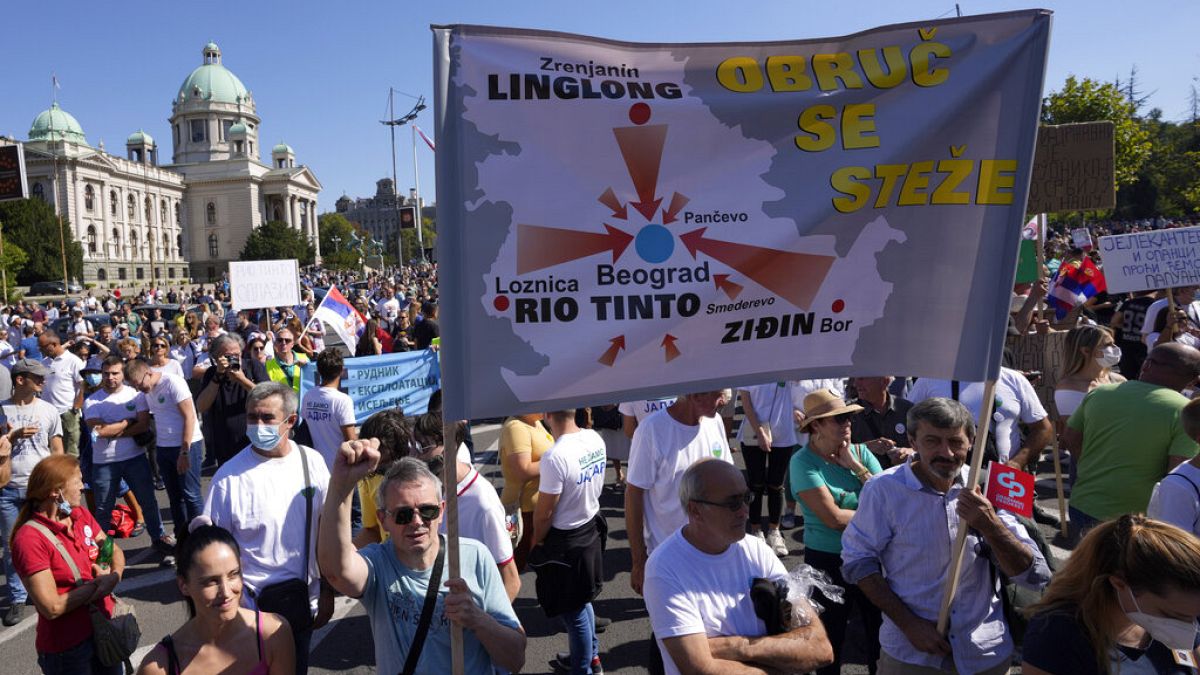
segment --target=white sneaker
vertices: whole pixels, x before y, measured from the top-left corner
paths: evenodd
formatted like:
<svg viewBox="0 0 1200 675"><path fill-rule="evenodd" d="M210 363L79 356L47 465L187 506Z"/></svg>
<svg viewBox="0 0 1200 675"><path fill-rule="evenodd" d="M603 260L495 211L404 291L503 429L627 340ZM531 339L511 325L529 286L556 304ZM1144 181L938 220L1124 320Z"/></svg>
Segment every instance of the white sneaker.
<svg viewBox="0 0 1200 675"><path fill-rule="evenodd" d="M781 557L787 556L789 553L788 549L778 529L771 529L765 538L766 543L771 547L775 554Z"/></svg>

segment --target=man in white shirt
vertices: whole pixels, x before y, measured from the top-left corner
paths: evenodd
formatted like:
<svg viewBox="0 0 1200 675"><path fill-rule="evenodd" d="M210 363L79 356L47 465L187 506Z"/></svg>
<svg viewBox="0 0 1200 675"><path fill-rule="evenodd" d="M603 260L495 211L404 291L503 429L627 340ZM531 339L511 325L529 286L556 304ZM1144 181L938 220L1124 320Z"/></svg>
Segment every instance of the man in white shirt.
<svg viewBox="0 0 1200 675"><path fill-rule="evenodd" d="M1200 346L1200 300L1195 299L1196 293L1200 286L1179 286L1169 290L1174 296L1176 312L1175 317L1169 314L1170 301L1165 295L1148 306L1141 330L1143 340L1149 350L1161 343L1175 341L1194 347Z"/></svg>
<svg viewBox="0 0 1200 675"><path fill-rule="evenodd" d="M92 471L90 483L95 499L97 520L106 531L111 525L111 515L121 482L125 481L143 508L148 533L155 548L163 557L162 564L173 564L175 539L166 534L156 499L152 475L147 455L132 437L149 429L150 415L144 394L124 384L123 359L118 355L112 354L105 358L101 366L101 387L85 400L83 415L92 436Z"/></svg>
<svg viewBox="0 0 1200 675"><path fill-rule="evenodd" d="M200 468L202 461L203 438L191 393L186 381L174 374L154 371L145 360L135 359L125 363L125 380L145 395L149 412L155 421L155 454L160 476L164 483L169 498L176 540L182 540L186 535L189 524L202 510L200 479Z"/></svg>
<svg viewBox="0 0 1200 675"><path fill-rule="evenodd" d="M310 389L305 395L301 407L301 417L310 430L314 448L324 457L327 467L331 468L341 442L357 439L353 402L349 396L339 390L344 364L343 358L337 349L328 349L317 355L317 369L322 385Z"/></svg>
<svg viewBox="0 0 1200 675"><path fill-rule="evenodd" d="M38 337L39 349L43 355L42 363L49 370L41 398L55 407L61 417L63 433L63 445L66 453L77 457L80 428L80 412L83 400L82 372L84 365L80 359L63 347L57 335L52 330L46 330Z"/></svg>
<svg viewBox="0 0 1200 675"><path fill-rule="evenodd" d="M1178 465L1155 485L1146 513L1151 518L1164 521L1200 536L1200 454ZM1200 399L1195 399L1184 406L1179 413L1180 422L1186 435L1195 441L1200 442Z"/></svg>
<svg viewBox="0 0 1200 675"><path fill-rule="evenodd" d="M601 590L603 579L603 542L608 530L604 519L597 517L607 461L604 442L596 432L576 426L574 408L548 413L545 419L556 442L539 460L539 495L533 518L533 548L529 562L537 574L537 595L539 603L548 616L559 616L567 629L570 651L565 664L572 673L590 673L600 670L600 664L594 611L591 602Z"/></svg>
<svg viewBox="0 0 1200 675"><path fill-rule="evenodd" d="M787 570L763 540L745 535L750 495L741 472L731 464L711 459L692 464L681 477L677 499L686 511L687 521L652 552L646 567L644 597L667 674L707 672L721 673L810 672L833 662L833 652L820 619L810 606L806 608L810 623L776 635L767 635L767 625L756 611L749 593L752 579L784 580Z"/></svg>
<svg viewBox="0 0 1200 675"><path fill-rule="evenodd" d="M646 560L655 547L686 522L686 516L678 500L679 479L690 465L701 458L710 457L733 463L722 421L714 415L722 402L723 390L681 395L675 403L646 417L636 430L632 441L625 499L625 515L632 559L631 588L641 594Z"/></svg>
<svg viewBox="0 0 1200 675"><path fill-rule="evenodd" d="M327 491L330 475L321 454L290 441L288 435L296 421L297 399L294 391L284 383L264 382L255 386L246 400L249 445L219 468L212 481L203 512L216 524L229 530L241 547L242 580L250 592L241 594L244 606L258 608L257 597L271 585L298 578L308 585L311 612L317 613L308 627L293 627L296 655L296 674L307 673L309 645L313 631L326 623L334 610L332 589L322 585L317 561L316 544L319 519Z"/></svg>

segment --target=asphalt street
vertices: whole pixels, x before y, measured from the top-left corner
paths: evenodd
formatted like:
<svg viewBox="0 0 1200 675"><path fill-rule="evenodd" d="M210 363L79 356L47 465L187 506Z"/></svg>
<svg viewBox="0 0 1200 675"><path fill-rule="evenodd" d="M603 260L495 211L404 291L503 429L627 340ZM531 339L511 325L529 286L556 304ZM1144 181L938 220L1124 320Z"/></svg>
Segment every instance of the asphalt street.
<svg viewBox="0 0 1200 675"><path fill-rule="evenodd" d="M609 526L609 538L605 561L605 587L594 605L597 615L613 620L606 632L600 635L601 659L606 672L634 673L647 672L645 666L650 647L650 624L641 599L629 587L630 562L623 513L623 493L612 486L614 476L610 467L600 504ZM116 592L134 605L143 633L141 647L133 660L135 664L164 636L186 621L186 610L175 583L173 570L159 566L159 557L150 550L147 535L120 541L128 560L127 572ZM338 598L333 621L313 636L310 669L312 673L375 673L373 643L369 623L361 605L347 598ZM566 636L557 620L547 620L535 600L533 572L522 575L522 589L514 605L529 637L524 673L554 673L550 663L556 653L567 649ZM36 617L31 607L23 622L13 627L0 627L0 675L38 674L34 644ZM476 461L482 473L499 488L502 483L495 455L499 425L475 426ZM1047 458L1038 482L1039 504L1053 512L1058 512L1053 496L1053 467ZM783 532L791 552L783 561L789 569L802 562L801 528ZM842 673L859 675L867 672L862 655L852 649ZM157 493L167 520L165 493ZM1066 550L1055 548L1056 555L1065 556ZM1055 536L1051 528L1044 529L1049 537Z"/></svg>

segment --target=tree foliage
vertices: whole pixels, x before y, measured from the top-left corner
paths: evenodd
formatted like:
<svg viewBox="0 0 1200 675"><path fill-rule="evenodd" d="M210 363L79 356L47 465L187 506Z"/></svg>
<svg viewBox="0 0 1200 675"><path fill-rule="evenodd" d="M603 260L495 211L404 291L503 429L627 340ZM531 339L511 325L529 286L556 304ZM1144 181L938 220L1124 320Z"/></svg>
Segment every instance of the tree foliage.
<svg viewBox="0 0 1200 675"><path fill-rule="evenodd" d="M300 265L311 265L315 259L315 249L300 231L292 228L287 223L280 221L270 221L251 232L238 258L243 261L262 260L276 260L297 259Z"/></svg>
<svg viewBox="0 0 1200 675"><path fill-rule="evenodd" d="M59 222L52 207L40 198L0 202L0 224L2 224L6 258L10 247L14 244L27 258L16 274L16 282L27 285L37 281L61 281L63 276L63 253L60 247ZM72 280L81 280L83 275L83 249L79 242L74 239L70 223L64 218L62 228L68 273Z"/></svg>
<svg viewBox="0 0 1200 675"><path fill-rule="evenodd" d="M1042 122L1048 124L1062 124L1108 120L1114 122L1115 176L1117 187L1134 183L1139 170L1150 155L1151 149L1150 135L1136 119L1136 105L1115 84L1098 82L1087 78L1080 80L1073 76L1069 76L1060 91L1051 93L1043 103Z"/></svg>
<svg viewBox="0 0 1200 675"><path fill-rule="evenodd" d="M7 240L3 247L3 255L0 255L0 269L5 273L1 278L7 281L7 286L3 290L6 297L10 297L11 292L18 282L19 275L28 262L29 256L21 247Z"/></svg>

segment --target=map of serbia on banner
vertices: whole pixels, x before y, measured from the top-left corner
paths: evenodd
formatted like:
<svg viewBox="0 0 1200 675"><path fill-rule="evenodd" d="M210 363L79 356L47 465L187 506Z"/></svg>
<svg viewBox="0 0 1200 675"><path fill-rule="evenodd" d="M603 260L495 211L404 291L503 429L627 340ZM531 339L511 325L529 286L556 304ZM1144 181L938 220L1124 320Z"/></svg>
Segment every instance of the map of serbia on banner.
<svg viewBox="0 0 1200 675"><path fill-rule="evenodd" d="M1031 170L1050 24L1049 12L1033 10L880 28L844 38L748 44L633 44L558 33L469 26L434 28L439 233L446 412L454 418L483 417L666 395L787 378L894 374L979 380L996 376Z"/></svg>

